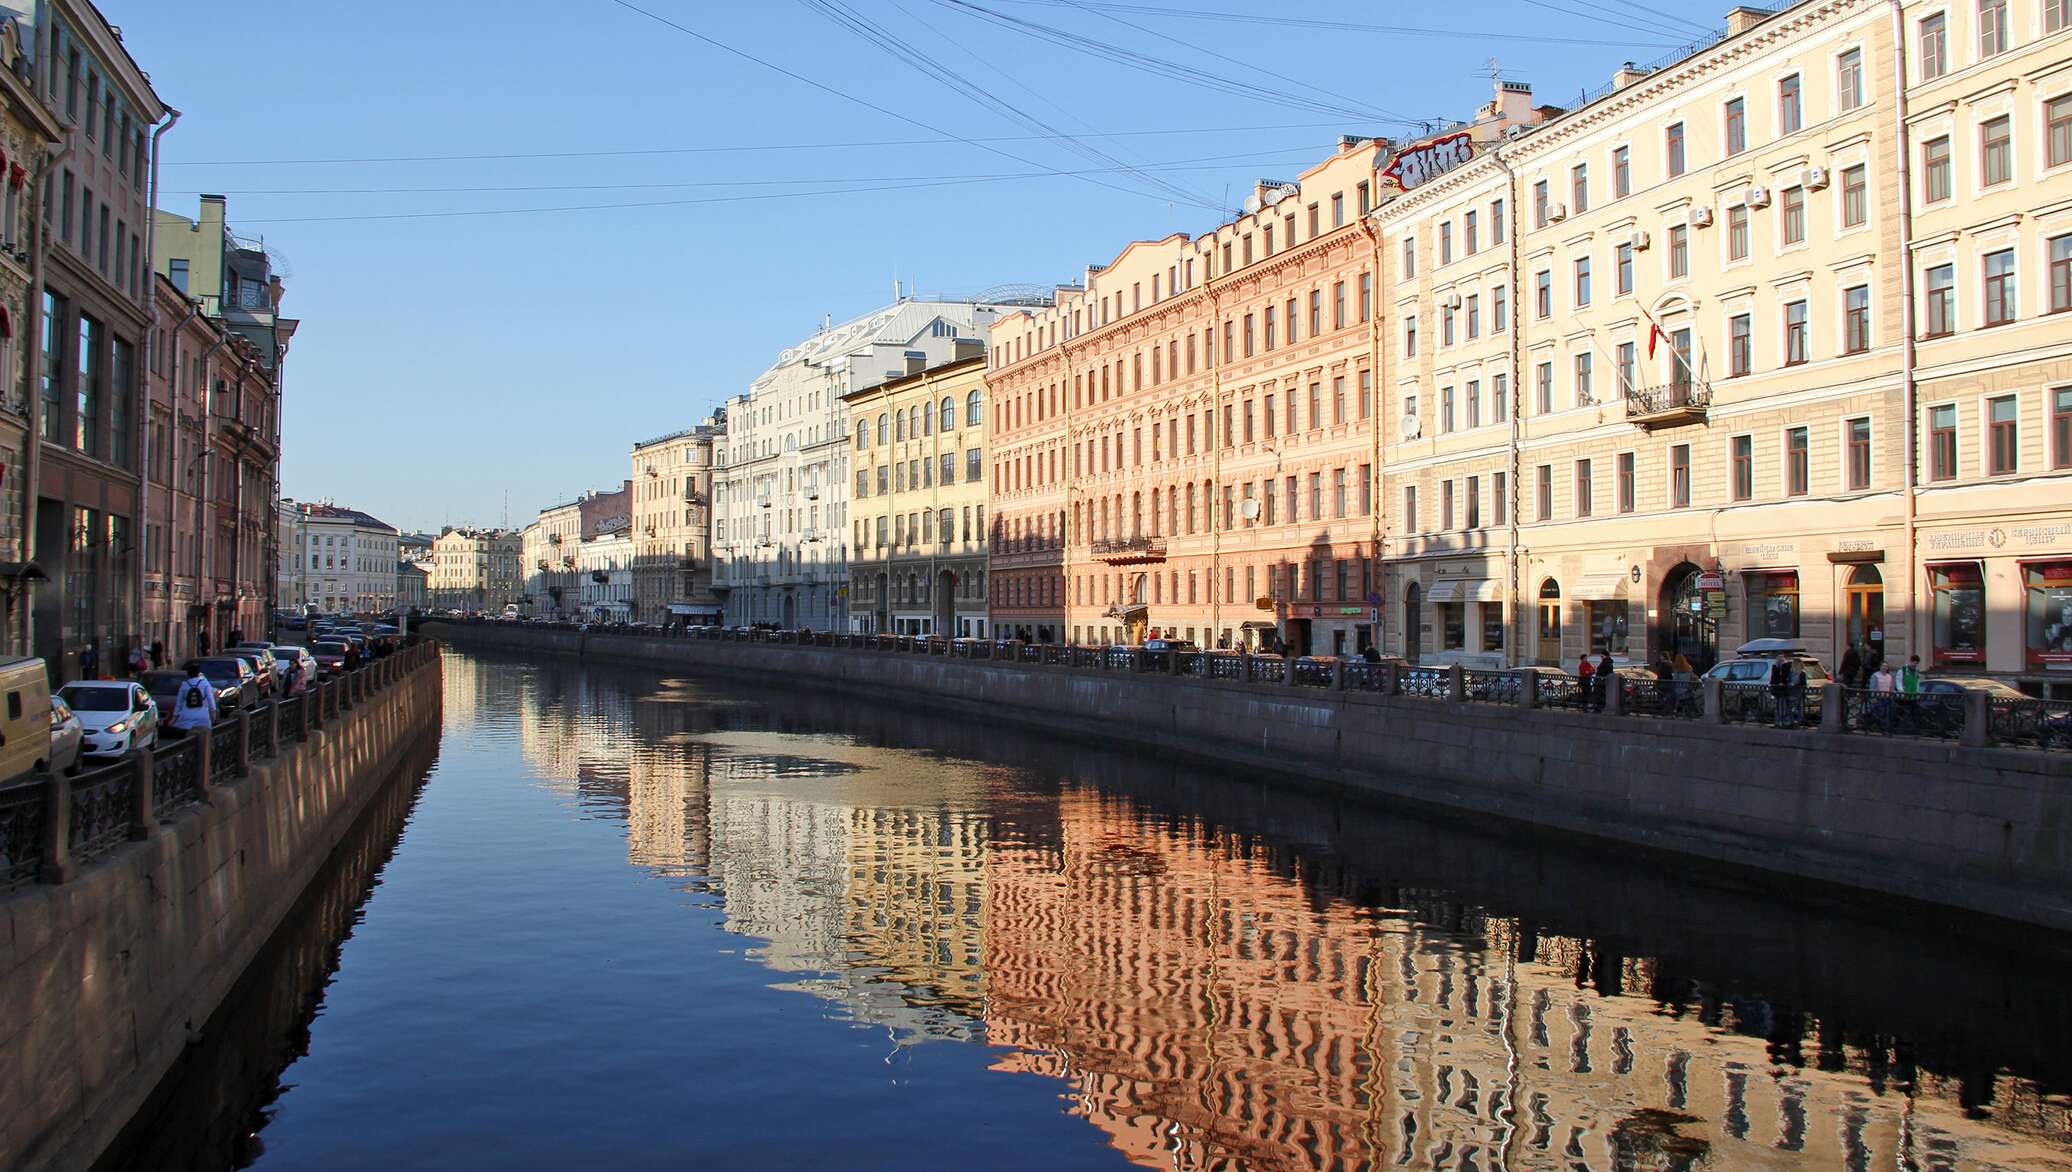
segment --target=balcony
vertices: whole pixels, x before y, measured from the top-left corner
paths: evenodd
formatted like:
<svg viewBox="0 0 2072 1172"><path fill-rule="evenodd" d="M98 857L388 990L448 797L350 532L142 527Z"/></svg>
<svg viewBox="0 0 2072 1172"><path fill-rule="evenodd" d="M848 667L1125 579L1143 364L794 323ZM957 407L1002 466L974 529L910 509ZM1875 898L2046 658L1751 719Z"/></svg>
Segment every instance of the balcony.
<svg viewBox="0 0 2072 1172"><path fill-rule="evenodd" d="M1092 546L1092 555L1095 559L1111 565L1126 565L1164 562L1166 555L1166 543L1162 537L1135 536L1126 538L1097 539Z"/></svg>
<svg viewBox="0 0 2072 1172"><path fill-rule="evenodd" d="M1705 421L1711 400L1709 381L1678 380L1668 384L1644 388L1628 388L1625 396L1627 420L1645 429L1675 426Z"/></svg>

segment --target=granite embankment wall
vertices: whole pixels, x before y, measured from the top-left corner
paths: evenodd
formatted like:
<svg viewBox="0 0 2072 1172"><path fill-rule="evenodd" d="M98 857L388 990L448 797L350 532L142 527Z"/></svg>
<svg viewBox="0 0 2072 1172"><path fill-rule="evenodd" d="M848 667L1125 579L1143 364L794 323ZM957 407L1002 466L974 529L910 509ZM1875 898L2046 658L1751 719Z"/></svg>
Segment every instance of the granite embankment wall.
<svg viewBox="0 0 2072 1172"><path fill-rule="evenodd" d="M1676 853L1793 881L1812 880L2063 930L2072 930L2072 757L2026 749L1964 747L1953 742L1643 718L1220 680L852 649L592 633L498 625L437 625L427 631L461 646L495 647L741 677L759 684L829 689L875 702L921 703L972 717L1103 739L1128 747L1260 769L1268 782L1447 808Z"/></svg>
<svg viewBox="0 0 2072 1172"><path fill-rule="evenodd" d="M306 741L252 766L248 776L209 787L207 802L181 810L152 837L127 843L84 866L64 884L26 884L0 900L0 1168L71 1169L88 1167L139 1108L266 941L370 801L437 736L441 714L441 666L428 647L399 653L413 661L395 680L310 729Z"/></svg>

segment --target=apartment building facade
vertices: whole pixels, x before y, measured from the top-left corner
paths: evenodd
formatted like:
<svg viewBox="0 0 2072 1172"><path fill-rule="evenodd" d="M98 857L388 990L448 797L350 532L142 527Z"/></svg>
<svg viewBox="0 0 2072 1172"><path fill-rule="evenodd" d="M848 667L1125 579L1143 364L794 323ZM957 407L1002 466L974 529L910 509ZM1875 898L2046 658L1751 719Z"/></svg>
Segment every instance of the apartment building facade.
<svg viewBox="0 0 2072 1172"><path fill-rule="evenodd" d="M287 537L298 559L304 597L300 601L325 613L362 614L387 612L396 605L397 582L396 571L400 549L398 529L362 511L326 502L282 502L295 513L295 524Z"/></svg>
<svg viewBox="0 0 2072 1172"><path fill-rule="evenodd" d="M1423 661L1570 664L1586 653L1642 662L1682 653L1702 667L1749 638L1792 638L1832 665L1849 648L1944 669L2024 676L2039 691L2051 670L2072 670L2072 548L2066 473L2072 459L2072 337L2052 315L2072 305L2072 230L2060 208L2072 189L2072 83L2061 64L2069 41L2045 5L1909 6L1902 23L1890 5L1843 0L1733 13L1719 42L1658 68L1624 70L1601 97L1460 152L1440 138L1398 148L1414 184L1387 190L1376 216L1388 288L1390 433L1377 491L1391 508L1384 587L1391 604L1385 650Z"/></svg>
<svg viewBox="0 0 2072 1172"><path fill-rule="evenodd" d="M616 490L591 490L576 499L540 511L535 522L516 534L520 561L518 601L531 617L553 620L568 620L587 616L584 588L586 577L582 553L583 543L604 533L621 531L630 527L634 503L633 481L627 480Z"/></svg>
<svg viewBox="0 0 2072 1172"><path fill-rule="evenodd" d="M1346 138L1334 154L1293 181L1261 181L1242 216L1206 234L1134 243L1044 309L1015 315L993 325L988 376L994 501L991 542L994 623L1045 641L1136 641L1155 634L1216 646L1283 647L1302 652L1351 654L1373 642L1378 519L1373 498L1379 290L1371 224L1377 141Z"/></svg>
<svg viewBox="0 0 2072 1172"><path fill-rule="evenodd" d="M0 466L22 470L31 441L32 349L26 329L37 297L34 264L39 229L33 195L40 187L50 146L64 134L33 82L14 72L31 46L23 44L24 26L12 20L0 28L0 260L0 392ZM24 492L25 478L19 474L0 477L0 600L8 608L0 645L10 656L28 653L26 619L33 587L26 536L33 517L34 492Z"/></svg>
<svg viewBox="0 0 2072 1172"><path fill-rule="evenodd" d="M712 589L711 501L714 488L714 449L724 430L724 416L714 416L688 429L635 444L632 449L631 511L634 552L632 570L634 618L661 625L719 622L723 608Z"/></svg>
<svg viewBox="0 0 2072 1172"><path fill-rule="evenodd" d="M850 631L980 637L988 635L985 358L975 355L850 393L843 398L853 426L851 517Z"/></svg>
<svg viewBox="0 0 2072 1172"><path fill-rule="evenodd" d="M850 424L843 397L907 374L911 365L937 366L972 348L1004 309L993 303L903 299L859 318L825 329L780 354L778 361L725 405L726 435L715 450L721 462L714 501L715 591L723 598L727 623L848 630L850 609Z"/></svg>
<svg viewBox="0 0 2072 1172"><path fill-rule="evenodd" d="M434 608L496 612L508 604L518 601L525 584L520 569L521 534L503 529L448 529L434 541L430 577L431 600Z"/></svg>

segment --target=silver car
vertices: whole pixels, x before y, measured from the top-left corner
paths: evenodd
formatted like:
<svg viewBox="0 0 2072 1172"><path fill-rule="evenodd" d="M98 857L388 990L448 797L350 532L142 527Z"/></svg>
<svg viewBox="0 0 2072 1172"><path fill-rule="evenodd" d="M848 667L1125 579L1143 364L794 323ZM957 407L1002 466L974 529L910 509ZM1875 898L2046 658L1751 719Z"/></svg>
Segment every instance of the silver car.
<svg viewBox="0 0 2072 1172"><path fill-rule="evenodd" d="M80 757L83 738L82 726L73 711L62 697L51 696L50 747L46 765L50 773L68 773L76 770Z"/></svg>

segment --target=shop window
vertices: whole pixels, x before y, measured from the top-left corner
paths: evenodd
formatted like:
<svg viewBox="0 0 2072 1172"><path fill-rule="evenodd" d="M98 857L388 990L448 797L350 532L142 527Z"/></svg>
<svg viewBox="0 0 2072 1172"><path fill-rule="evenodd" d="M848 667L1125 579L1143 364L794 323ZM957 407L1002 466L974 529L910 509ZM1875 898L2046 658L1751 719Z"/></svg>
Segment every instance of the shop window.
<svg viewBox="0 0 2072 1172"><path fill-rule="evenodd" d="M1747 597L1748 637L1796 639L1799 635L1799 583L1797 573L1792 571L1749 573L1743 575Z"/></svg>
<svg viewBox="0 0 2072 1172"><path fill-rule="evenodd" d="M1482 632L1482 650L1487 651L1498 651L1504 647L1504 627L1503 608L1500 603L1486 603L1479 603ZM2072 606L2072 600L2068 600L2068 606Z"/></svg>
<svg viewBox="0 0 2072 1172"><path fill-rule="evenodd" d="M1932 650L1935 664L1982 664L1985 659L1985 612L1982 570L1976 561L1931 565L1928 570L1933 614Z"/></svg>
<svg viewBox="0 0 2072 1172"><path fill-rule="evenodd" d="M1442 647L1446 650L1463 650L1465 646L1465 604L1458 602L1438 604L1442 636Z"/></svg>
<svg viewBox="0 0 2072 1172"><path fill-rule="evenodd" d="M1628 650L1629 605L1625 599L1587 602L1589 626L1590 650L1594 656L1608 652L1615 656L1624 656Z"/></svg>
<svg viewBox="0 0 2072 1172"><path fill-rule="evenodd" d="M2027 654L2030 668L2072 669L2072 560L2050 562L2024 563L2022 567L2027 599Z"/></svg>

